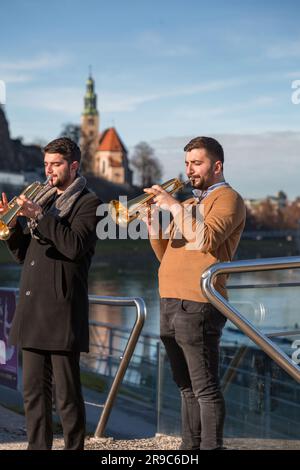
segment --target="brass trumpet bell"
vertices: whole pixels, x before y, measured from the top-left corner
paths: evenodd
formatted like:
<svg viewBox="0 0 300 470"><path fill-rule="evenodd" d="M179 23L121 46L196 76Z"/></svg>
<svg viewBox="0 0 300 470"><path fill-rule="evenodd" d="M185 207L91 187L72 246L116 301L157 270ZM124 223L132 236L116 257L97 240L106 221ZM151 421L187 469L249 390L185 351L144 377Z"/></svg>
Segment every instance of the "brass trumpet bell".
<svg viewBox="0 0 300 470"><path fill-rule="evenodd" d="M11 230L9 224L20 211L21 211L21 207L17 203L17 198L16 196L8 202L8 206L6 211L0 215L0 240L5 240L9 239L11 234ZM38 181L34 182L27 187L21 194L22 195L31 200L45 187L48 182L49 178L48 178L45 183L38 182Z"/></svg>
<svg viewBox="0 0 300 470"><path fill-rule="evenodd" d="M150 205L151 205L152 201L155 196L154 194L143 194L129 201L128 201L127 205L122 204L119 200L112 200L109 204L108 211L115 223L121 226L127 226L130 222L139 217L145 214L145 212ZM170 194L173 194L184 187L189 181L183 182L177 178L172 178L160 186Z"/></svg>

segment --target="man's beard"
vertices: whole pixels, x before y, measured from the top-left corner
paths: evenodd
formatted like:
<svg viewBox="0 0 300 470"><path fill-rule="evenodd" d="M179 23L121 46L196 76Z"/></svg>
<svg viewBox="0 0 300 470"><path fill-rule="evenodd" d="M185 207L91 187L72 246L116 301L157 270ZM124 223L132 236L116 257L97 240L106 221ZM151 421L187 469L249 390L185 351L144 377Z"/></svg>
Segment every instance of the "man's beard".
<svg viewBox="0 0 300 470"><path fill-rule="evenodd" d="M60 188L65 186L69 179L69 176L71 175L59 175L61 176L57 176L54 180L52 178L52 186L57 188L60 189Z"/></svg>
<svg viewBox="0 0 300 470"><path fill-rule="evenodd" d="M193 189L206 190L210 185L210 183L203 177L198 177L194 179L193 177L189 180L191 181L191 185ZM197 182L194 180L199 179L199 181Z"/></svg>

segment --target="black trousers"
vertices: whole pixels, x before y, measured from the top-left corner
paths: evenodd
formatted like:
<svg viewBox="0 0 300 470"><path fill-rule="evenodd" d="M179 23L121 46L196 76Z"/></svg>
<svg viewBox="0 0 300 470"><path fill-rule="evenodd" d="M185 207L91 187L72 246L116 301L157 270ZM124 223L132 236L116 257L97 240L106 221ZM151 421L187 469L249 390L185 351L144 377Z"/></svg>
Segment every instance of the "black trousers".
<svg viewBox="0 0 300 470"><path fill-rule="evenodd" d="M160 333L170 362L174 380L180 390L181 396L182 439L181 449L196 449L211 450L221 448L223 444L223 431L225 412L224 399L220 387L218 375L219 357L219 342L226 319L221 313L210 304L171 298L161 298Z"/></svg>
<svg viewBox="0 0 300 470"><path fill-rule="evenodd" d="M80 352L47 351L34 349L23 349L23 389L26 424L29 450L51 450L53 438L52 419L52 378L54 378L55 386L56 403L62 424L66 450L83 450L84 446L85 426L85 408L81 390L79 360Z"/></svg>

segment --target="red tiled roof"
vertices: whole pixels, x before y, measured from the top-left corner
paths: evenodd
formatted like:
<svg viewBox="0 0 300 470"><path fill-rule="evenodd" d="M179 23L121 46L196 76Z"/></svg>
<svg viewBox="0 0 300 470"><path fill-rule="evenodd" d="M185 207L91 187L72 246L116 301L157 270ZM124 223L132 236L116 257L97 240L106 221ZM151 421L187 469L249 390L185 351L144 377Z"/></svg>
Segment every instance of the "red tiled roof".
<svg viewBox="0 0 300 470"><path fill-rule="evenodd" d="M112 127L107 129L101 134L99 144L98 150L105 151L119 151L128 153L127 152L126 147L125 147L116 130Z"/></svg>

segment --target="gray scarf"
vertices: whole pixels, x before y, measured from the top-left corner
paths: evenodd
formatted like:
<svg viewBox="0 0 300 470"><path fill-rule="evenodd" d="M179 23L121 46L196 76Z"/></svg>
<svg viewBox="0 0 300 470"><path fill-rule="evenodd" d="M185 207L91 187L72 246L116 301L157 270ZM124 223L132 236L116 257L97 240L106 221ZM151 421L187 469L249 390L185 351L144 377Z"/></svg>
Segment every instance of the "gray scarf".
<svg viewBox="0 0 300 470"><path fill-rule="evenodd" d="M58 199L57 198L48 210L47 209L47 214L51 214L56 217L60 219L67 216L71 210L73 205L76 201L86 186L86 179L82 176L78 176L73 182L60 196ZM46 184L44 188L33 198L33 202L38 203L43 209L49 200L56 192L56 188ZM28 219L27 224L30 230L32 237L36 238L40 238L34 231L38 223L35 219Z"/></svg>

